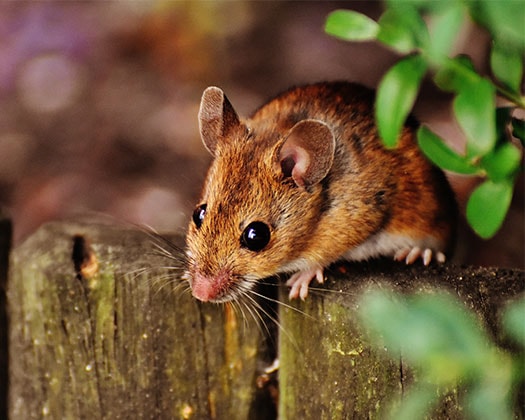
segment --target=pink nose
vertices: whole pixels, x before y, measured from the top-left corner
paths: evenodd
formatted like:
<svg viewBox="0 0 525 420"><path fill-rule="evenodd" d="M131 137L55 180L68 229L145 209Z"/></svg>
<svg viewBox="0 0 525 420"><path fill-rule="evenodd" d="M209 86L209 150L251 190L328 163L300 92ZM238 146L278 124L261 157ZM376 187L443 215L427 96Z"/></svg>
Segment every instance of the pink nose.
<svg viewBox="0 0 525 420"><path fill-rule="evenodd" d="M229 283L229 274L224 270L215 276L206 276L197 270L192 277L192 293L194 297L204 302L213 301L219 298L227 290Z"/></svg>

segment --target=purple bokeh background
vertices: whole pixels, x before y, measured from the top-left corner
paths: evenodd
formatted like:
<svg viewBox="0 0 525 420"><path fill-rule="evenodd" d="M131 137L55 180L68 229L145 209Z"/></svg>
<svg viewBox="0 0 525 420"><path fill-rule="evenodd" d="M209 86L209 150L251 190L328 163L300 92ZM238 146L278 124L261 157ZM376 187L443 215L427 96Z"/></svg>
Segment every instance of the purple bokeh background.
<svg viewBox="0 0 525 420"><path fill-rule="evenodd" d="M14 221L16 245L45 222L88 212L100 212L120 221L150 225L158 230L183 232L198 197L210 158L201 144L198 133L197 114L201 93L208 85L218 85L225 91L240 114L247 115L270 97L291 85L323 80L348 79L375 87L383 74L398 58L394 53L374 43L347 43L324 35L323 25L328 13L338 8L351 8L376 18L383 12L380 2L327 2L178 1L174 2L4 2L0 4L0 206L5 207ZM518 182L513 205L501 232L489 242L477 239L463 221L456 260L461 263L524 267L523 179ZM446 138L455 149L462 150L464 140L451 114L450 99L426 81L415 108L416 116ZM488 36L472 24L464 28L455 51L469 53L479 71L487 72ZM479 180L451 175L451 181L463 211L466 197Z"/></svg>

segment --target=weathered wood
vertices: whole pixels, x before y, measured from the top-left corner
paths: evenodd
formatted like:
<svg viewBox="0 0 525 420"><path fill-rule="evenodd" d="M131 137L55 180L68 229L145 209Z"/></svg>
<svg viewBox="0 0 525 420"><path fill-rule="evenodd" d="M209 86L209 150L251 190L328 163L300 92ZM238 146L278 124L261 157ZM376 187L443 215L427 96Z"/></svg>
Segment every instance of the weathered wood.
<svg viewBox="0 0 525 420"><path fill-rule="evenodd" d="M49 417L70 419L95 418L180 418L203 419L215 418L256 419L275 418L270 397L261 394L256 384L265 382L258 369L271 361L266 329L255 323L247 308L197 303L184 289L185 282L164 280L167 273L175 278L179 275L163 267L174 262L153 254L151 240L137 229L84 224L54 223L44 227L12 253L8 295L11 324L10 341L10 415L12 419ZM279 355L279 417L283 419L320 419L377 418L387 399L402 398L405 387L415 378L403 362L390 362L370 344L356 322L356 298L365 287L380 284L405 293L443 287L451 291L475 311L499 341L498 310L503 303L524 291L523 271L440 267L412 267L375 261L369 264L348 265L348 275L333 270L323 291L313 291L305 302L288 302L286 288L281 288ZM456 393L452 392L439 408L437 418L457 418L461 410ZM152 268L146 272L135 271L145 267Z"/></svg>
<svg viewBox="0 0 525 420"><path fill-rule="evenodd" d="M279 413L281 419L339 419L382 418L381 412L392 399L401 399L408 386L414 381L413 374L401 359L396 364L387 358L388 349L378 350L368 342L366 333L360 328L357 321L357 299L365 289L378 285L401 293L432 292L437 288L448 290L474 312L499 344L505 344L498 325L499 309L506 303L522 294L525 289L524 272L520 270L442 266L434 266L426 268L421 266L403 267L396 263L374 261L373 263L353 264L345 268L348 273L344 275L333 271L322 291L314 292L303 302L291 302L291 308L281 308L280 361L279 377L280 395ZM432 416L436 419L464 419L457 389L450 390ZM281 291L281 299L286 299L287 291L284 287Z"/></svg>
<svg viewBox="0 0 525 420"><path fill-rule="evenodd" d="M8 340L8 323L6 293L8 270L9 254L11 245L12 229L11 223L7 216L3 212L0 207L0 418L7 418L8 406L8 388L9 384L8 377L8 361L9 357Z"/></svg>
<svg viewBox="0 0 525 420"><path fill-rule="evenodd" d="M257 366L263 347L259 330L252 319L240 320L230 306L200 305L190 294L173 291L181 281L157 281L167 271L158 269L148 273L132 272L142 267L163 267L167 261L152 254L152 243L142 232L120 228L56 223L46 226L13 252L10 284L8 294L11 320L10 415L12 419L35 419L44 417L65 419L192 418L246 418L253 409ZM75 242L75 258L84 257L85 266L71 259ZM95 258L90 259L86 241L90 242ZM81 268L84 276L76 274L76 270Z"/></svg>

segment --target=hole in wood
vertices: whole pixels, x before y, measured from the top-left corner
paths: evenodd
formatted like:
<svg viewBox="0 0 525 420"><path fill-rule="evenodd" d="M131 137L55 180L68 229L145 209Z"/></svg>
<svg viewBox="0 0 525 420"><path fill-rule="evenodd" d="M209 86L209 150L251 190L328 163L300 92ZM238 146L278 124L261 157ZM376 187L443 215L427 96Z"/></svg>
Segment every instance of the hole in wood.
<svg viewBox="0 0 525 420"><path fill-rule="evenodd" d="M73 241L72 258L75 271L79 278L86 278L88 279L94 276L98 270L98 262L96 256L91 247L88 240L82 235L73 235Z"/></svg>

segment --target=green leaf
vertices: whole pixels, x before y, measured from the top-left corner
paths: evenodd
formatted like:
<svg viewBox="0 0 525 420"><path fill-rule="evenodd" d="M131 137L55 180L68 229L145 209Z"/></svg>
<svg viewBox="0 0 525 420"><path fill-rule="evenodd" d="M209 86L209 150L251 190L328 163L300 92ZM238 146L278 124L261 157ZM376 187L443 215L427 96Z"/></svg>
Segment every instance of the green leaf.
<svg viewBox="0 0 525 420"><path fill-rule="evenodd" d="M495 41L491 50L490 62L492 71L495 77L507 87L515 93L519 94L520 92L521 82L523 74L523 58L519 51L519 50L512 48L500 41Z"/></svg>
<svg viewBox="0 0 525 420"><path fill-rule="evenodd" d="M513 176L519 168L521 161L521 153L519 149L511 143L504 143L492 152L483 157L481 162L483 167L486 171L490 179L497 182Z"/></svg>
<svg viewBox="0 0 525 420"><path fill-rule="evenodd" d="M471 313L466 311L463 305L453 297L444 293L415 295L409 303L409 310L412 318L408 320L414 330L410 333L405 332L403 339L405 343L403 354L408 360L412 359L416 363L422 365L422 371L429 380L440 385L455 381L459 377L471 371L479 368L479 364L485 360L488 339Z"/></svg>
<svg viewBox="0 0 525 420"><path fill-rule="evenodd" d="M466 214L469 224L480 237L487 239L493 236L501 226L504 220L511 202L513 190L513 186L511 182L507 180L499 182L488 180L477 187L472 193L467 203Z"/></svg>
<svg viewBox="0 0 525 420"><path fill-rule="evenodd" d="M477 83L464 85L456 96L453 102L453 107L456 118L459 124L467 136L467 151L470 156L483 156L493 149L497 139L496 135L495 106L495 90L493 85L486 79L480 78Z"/></svg>
<svg viewBox="0 0 525 420"><path fill-rule="evenodd" d="M454 58L445 60L439 68L434 76L434 81L439 88L445 91L454 92L458 92L464 86L479 82L480 76L475 71L474 67L471 60L468 56L461 55Z"/></svg>
<svg viewBox="0 0 525 420"><path fill-rule="evenodd" d="M409 299L403 299L380 290L372 290L363 296L360 302L359 316L374 338L381 337L383 345L390 351L394 350L393 358L399 350L408 362L418 366L422 378L432 383L443 385L453 383L463 376L478 369L487 359L487 337L479 327L474 317L465 310L463 306L449 295L437 293L421 295L416 295Z"/></svg>
<svg viewBox="0 0 525 420"><path fill-rule="evenodd" d="M415 8L422 12L429 13L434 13L439 12L450 7L453 7L457 5L457 0L441 0L437 1L433 0L410 0L410 4ZM400 4L406 4L408 0L386 0L388 7L396 7Z"/></svg>
<svg viewBox="0 0 525 420"><path fill-rule="evenodd" d="M421 16L409 2L397 4L393 7L388 8L380 18L378 22L379 26L379 30L377 36L377 40L389 46L399 52L405 54L427 45L429 41L429 36L427 27Z"/></svg>
<svg viewBox="0 0 525 420"><path fill-rule="evenodd" d="M377 95L375 104L376 108L375 113L379 133L387 147L394 147L404 123L414 103L417 96L422 78L427 68L426 63L420 55L414 55L405 58L399 61L385 74L378 87Z"/></svg>
<svg viewBox="0 0 525 420"><path fill-rule="evenodd" d="M503 317L503 325L510 336L523 346L525 347L525 298L522 297L519 301L511 303L505 310Z"/></svg>
<svg viewBox="0 0 525 420"><path fill-rule="evenodd" d="M325 25L325 32L331 35L345 40L354 41L374 40L380 28L376 22L365 15L351 10L336 10L328 15Z"/></svg>
<svg viewBox="0 0 525 420"><path fill-rule="evenodd" d="M493 38L506 43L522 50L525 48L525 31L523 31L525 19L525 8L522 0L515 1L513 0L502 1L486 0L479 0L474 2L464 2L469 8L473 19L482 26L488 29Z"/></svg>
<svg viewBox="0 0 525 420"><path fill-rule="evenodd" d="M453 46L464 19L465 15L463 5L459 2L450 3L449 7L445 8L432 16L432 20L430 26L430 35L431 39L430 50L431 57L438 63L442 61L444 57L448 56Z"/></svg>
<svg viewBox="0 0 525 420"><path fill-rule="evenodd" d="M437 166L443 169L462 174L474 174L480 170L471 164L466 157L460 155L448 147L442 139L425 126L421 126L417 133L418 143L420 148L427 157Z"/></svg>
<svg viewBox="0 0 525 420"><path fill-rule="evenodd" d="M437 403L438 389L435 385L424 383L418 383L417 386L413 386L406 392L404 394L400 405L392 407L392 403L388 409L388 415L383 416L388 419L405 420L422 419L427 418L426 413ZM398 403L396 400L393 401Z"/></svg>
<svg viewBox="0 0 525 420"><path fill-rule="evenodd" d="M387 407L383 417L399 420L404 419L425 418L429 411L448 387L461 385L466 392L462 392L462 398L466 408L465 413L467 417L484 419L503 418L512 418L511 397L523 373L513 358L492 344L476 316L452 295L438 291L407 296L392 293L378 287L363 294L359 300L358 318L367 330L372 343L387 351L391 359L398 360L400 352L404 360L415 370L419 385L409 388L400 401L395 401ZM510 326L509 330L525 345L525 298L514 304L504 314L503 321Z"/></svg>
<svg viewBox="0 0 525 420"><path fill-rule="evenodd" d="M505 364L504 358L501 358L501 366L496 376L482 378L472 385L468 393L465 397L467 411L470 415L467 417L479 420L492 420L496 419L503 420L512 420L516 418L513 414L511 408L511 377L513 375L509 372L508 363Z"/></svg>
<svg viewBox="0 0 525 420"><path fill-rule="evenodd" d="M512 118L512 126L513 128L512 135L517 138L525 145L525 120L523 120L516 118Z"/></svg>
<svg viewBox="0 0 525 420"><path fill-rule="evenodd" d="M392 357L396 357L401 350L402 345L401 341L401 337L404 331L403 326L407 316L407 311L403 300L396 295L392 295L386 291L377 289L373 289L363 294L360 299L359 308L359 315L363 325L368 331L376 343L381 346L386 346L388 350L392 353ZM385 323L382 322L385 318Z"/></svg>

